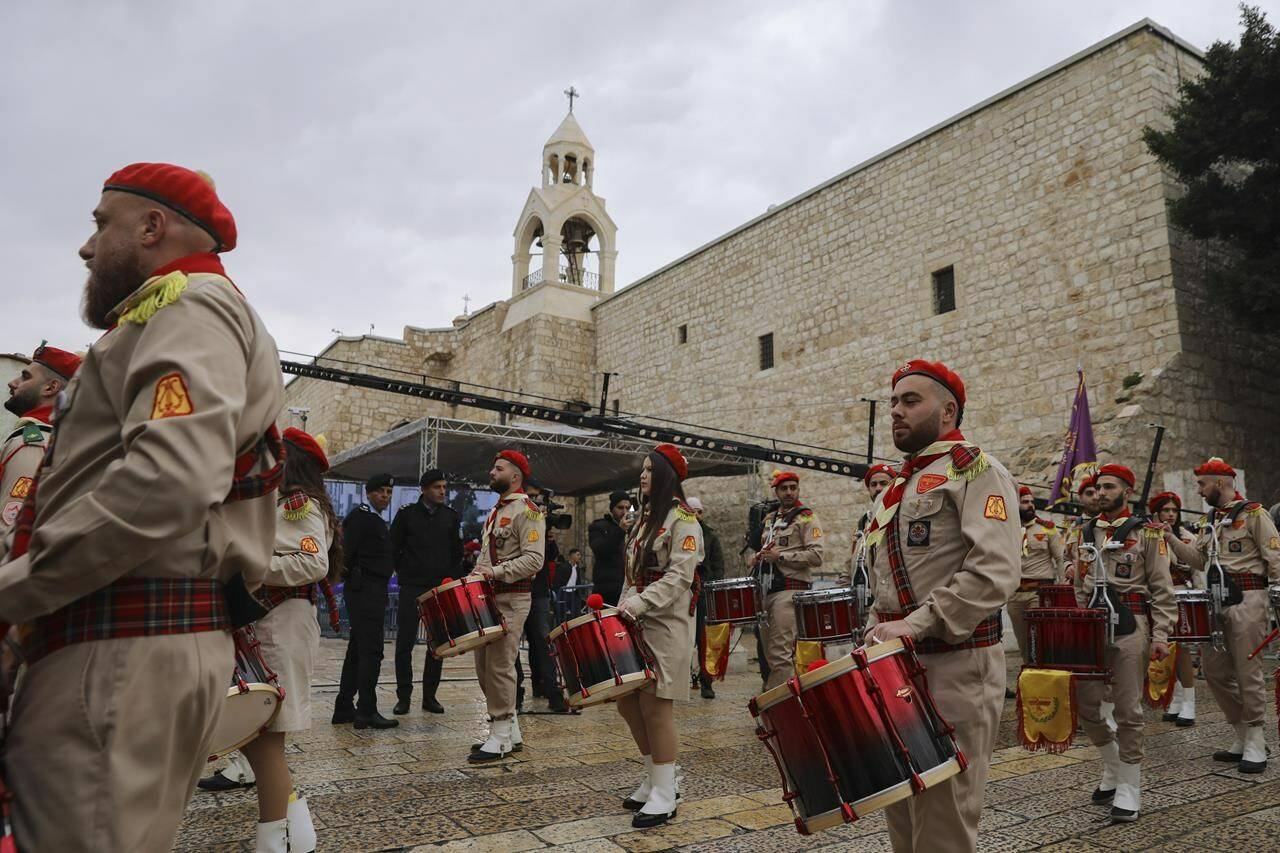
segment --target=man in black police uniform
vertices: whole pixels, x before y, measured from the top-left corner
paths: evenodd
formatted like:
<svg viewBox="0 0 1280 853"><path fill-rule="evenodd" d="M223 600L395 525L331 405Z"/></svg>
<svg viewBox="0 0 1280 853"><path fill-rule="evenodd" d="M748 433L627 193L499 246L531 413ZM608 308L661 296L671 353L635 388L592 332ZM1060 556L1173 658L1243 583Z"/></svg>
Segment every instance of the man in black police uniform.
<svg viewBox="0 0 1280 853"><path fill-rule="evenodd" d="M383 652L384 615L388 600L387 585L394 570L394 556L389 528L380 514L390 505L395 480L389 474L376 474L368 481L365 488L367 501L356 508L344 519L342 533L345 559L344 594L350 624L351 634L344 662L332 720L333 724L354 722L356 729L369 728L382 729L396 727L399 721L383 717L376 708L376 689ZM353 707L353 698L358 692L358 703Z"/></svg>
<svg viewBox="0 0 1280 853"><path fill-rule="evenodd" d="M532 581L530 612L524 624L524 633L528 646L529 670L533 697L547 698L550 710L556 713L568 713L569 709L558 684L556 665L551 658L547 638L551 628L551 604L550 591L554 575L568 570L560 564L561 556L553 535L549 530L544 539L545 553L543 565ZM540 487L526 483L527 496L546 513L548 508L546 498ZM522 709L524 692L524 671L520 660L517 656L517 708Z"/></svg>
<svg viewBox="0 0 1280 853"><path fill-rule="evenodd" d="M457 579L463 576L462 563L461 517L457 511L445 504L447 485L445 474L440 469L429 469L420 478L421 500L399 509L390 528L396 572L400 585L395 658L397 701L392 713L403 716L409 712L413 688L413 668L412 655L419 629L418 596L444 582L446 578ZM428 651L423 676L422 710L442 714L445 710L436 699L436 692L441 679L442 662Z"/></svg>
<svg viewBox="0 0 1280 853"><path fill-rule="evenodd" d="M624 570L624 549L626 530L622 525L622 521L632 507L631 495L624 491L616 491L609 495L609 512L588 526L588 541L594 557L591 581L595 592L601 594L606 605L616 606L622 590Z"/></svg>

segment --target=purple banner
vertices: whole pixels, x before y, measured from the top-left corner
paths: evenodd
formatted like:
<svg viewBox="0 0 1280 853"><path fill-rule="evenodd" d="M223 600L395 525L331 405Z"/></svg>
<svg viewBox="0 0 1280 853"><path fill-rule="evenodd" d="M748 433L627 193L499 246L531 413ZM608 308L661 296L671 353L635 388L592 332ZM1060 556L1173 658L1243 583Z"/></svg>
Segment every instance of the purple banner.
<svg viewBox="0 0 1280 853"><path fill-rule="evenodd" d="M1049 501L1051 505L1069 500L1079 480L1096 470L1097 456L1083 371L1078 371L1078 384L1072 407L1070 420L1064 443L1063 456L1054 480Z"/></svg>

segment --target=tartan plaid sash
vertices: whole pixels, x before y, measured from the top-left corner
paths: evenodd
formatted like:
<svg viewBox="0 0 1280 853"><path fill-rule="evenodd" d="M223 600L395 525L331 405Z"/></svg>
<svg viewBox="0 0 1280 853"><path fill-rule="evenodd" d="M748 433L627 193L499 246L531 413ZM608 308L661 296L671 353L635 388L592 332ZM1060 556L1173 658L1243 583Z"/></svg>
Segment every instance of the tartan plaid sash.
<svg viewBox="0 0 1280 853"><path fill-rule="evenodd" d="M1268 589L1268 581L1266 577L1252 572L1227 572L1228 577L1237 584L1242 591L1259 590L1264 590Z"/></svg>
<svg viewBox="0 0 1280 853"><path fill-rule="evenodd" d="M37 618L27 627L22 641L25 659L30 664L66 646L84 642L120 638L171 635L231 629L222 582L213 579L141 578L125 577L89 594L50 614Z"/></svg>
<svg viewBox="0 0 1280 853"><path fill-rule="evenodd" d="M235 476L224 502L233 502L263 497L277 490L283 480L286 451L275 424L273 424L251 450L237 457L235 461ZM255 474L248 473L268 452L274 461L274 465L265 471Z"/></svg>
<svg viewBox="0 0 1280 853"><path fill-rule="evenodd" d="M1142 593L1121 592L1119 595L1122 603L1126 605L1135 616L1150 616L1150 611L1149 604L1146 596Z"/></svg>
<svg viewBox="0 0 1280 853"><path fill-rule="evenodd" d="M637 577L635 587L637 594L642 593L646 587L658 582L666 572L650 570L646 570ZM689 616L695 615L697 602L700 595L702 583L700 574L696 570L691 588L692 597L689 607Z"/></svg>
<svg viewBox="0 0 1280 853"><path fill-rule="evenodd" d="M519 594L531 594L533 580L531 577L510 583L493 580L493 584L495 594L506 594L510 593Z"/></svg>
<svg viewBox="0 0 1280 853"><path fill-rule="evenodd" d="M958 644L951 644L936 638L924 638L913 640L914 648L922 654L934 654L993 646L1001 642L1003 634L1000 612L993 614L980 622L968 639ZM902 620L908 614L900 612L876 612L877 622L883 623Z"/></svg>
<svg viewBox="0 0 1280 853"><path fill-rule="evenodd" d="M316 600L315 584L307 584L302 586L288 587L272 586L268 585L261 587L254 593L254 597L265 607L270 610L289 600L296 599L304 599L314 604Z"/></svg>

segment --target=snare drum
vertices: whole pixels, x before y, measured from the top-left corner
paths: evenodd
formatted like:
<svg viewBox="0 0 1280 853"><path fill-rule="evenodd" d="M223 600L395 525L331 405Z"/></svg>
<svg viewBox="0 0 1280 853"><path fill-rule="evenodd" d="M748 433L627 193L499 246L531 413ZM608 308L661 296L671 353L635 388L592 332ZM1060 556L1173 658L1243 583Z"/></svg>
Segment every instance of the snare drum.
<svg viewBox="0 0 1280 853"><path fill-rule="evenodd" d="M213 761L249 743L269 727L277 715L285 694L275 674L267 665L261 654L261 648L252 624L233 631L235 668L211 744L208 760Z"/></svg>
<svg viewBox="0 0 1280 853"><path fill-rule="evenodd" d="M492 583L487 578L469 576L458 580L452 580L425 592L416 599L421 620L426 629L432 654L438 659L459 655L502 638L510 630L498 609Z"/></svg>
<svg viewBox="0 0 1280 853"><path fill-rule="evenodd" d="M748 576L744 577L708 581L703 584L701 594L706 602L706 624L728 623L738 625L754 624L763 612L763 597L758 579Z"/></svg>
<svg viewBox="0 0 1280 853"><path fill-rule="evenodd" d="M1039 600L1039 608L1078 608L1078 603L1074 586L1067 584L1046 584L1038 588Z"/></svg>
<svg viewBox="0 0 1280 853"><path fill-rule="evenodd" d="M1106 663L1106 634L1107 612L1101 609L1073 608L1028 608L1025 612L1028 646L1027 653L1028 667L1066 670L1086 678L1107 678L1111 673Z"/></svg>
<svg viewBox="0 0 1280 853"><path fill-rule="evenodd" d="M953 737L953 728L940 717L929 694L923 670L910 644L897 640L858 649L851 655L804 674L753 699L748 705L757 723L757 735L777 763L783 782L783 799L791 806L799 832L805 835L850 822L938 784L963 771L967 764Z"/></svg>
<svg viewBox="0 0 1280 853"><path fill-rule="evenodd" d="M649 659L639 640L639 629L623 620L616 608L590 612L561 624L549 633L548 641L561 676L561 685L565 690L571 707L581 708L613 700L639 689L657 679L649 664Z"/></svg>
<svg viewBox="0 0 1280 853"><path fill-rule="evenodd" d="M793 599L796 615L797 639L809 641L837 642L852 639L860 629L854 593L851 587L837 588L795 592Z"/></svg>
<svg viewBox="0 0 1280 853"><path fill-rule="evenodd" d="M1178 617L1176 626L1169 640L1184 643L1201 643L1210 642L1212 637L1212 627L1210 613L1210 595L1207 590L1189 589L1175 589L1174 593L1177 606Z"/></svg>

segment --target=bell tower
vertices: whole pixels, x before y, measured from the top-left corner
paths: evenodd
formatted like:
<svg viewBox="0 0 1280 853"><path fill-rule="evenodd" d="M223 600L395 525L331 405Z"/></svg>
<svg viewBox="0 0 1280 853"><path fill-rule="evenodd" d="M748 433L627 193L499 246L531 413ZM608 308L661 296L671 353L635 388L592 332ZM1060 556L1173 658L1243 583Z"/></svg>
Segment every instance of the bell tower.
<svg viewBox="0 0 1280 853"><path fill-rule="evenodd" d="M571 86L565 93L569 100L569 111L543 147L539 185L531 190L514 231L513 276L512 299L547 285L559 289L576 289L590 295L588 305L614 290L617 228L605 209L605 199L594 193L595 151L573 113L574 100L580 96Z"/></svg>

